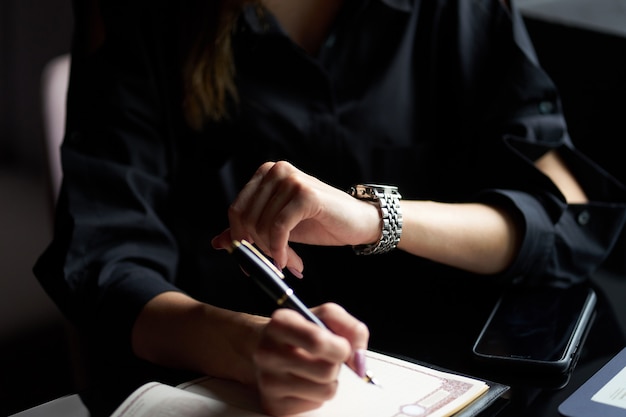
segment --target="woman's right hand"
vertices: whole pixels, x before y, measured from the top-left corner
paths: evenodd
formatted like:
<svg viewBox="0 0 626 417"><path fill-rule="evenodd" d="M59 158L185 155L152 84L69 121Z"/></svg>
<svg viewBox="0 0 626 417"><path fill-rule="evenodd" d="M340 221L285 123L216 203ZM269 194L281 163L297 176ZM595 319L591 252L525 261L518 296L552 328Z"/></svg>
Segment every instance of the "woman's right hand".
<svg viewBox="0 0 626 417"><path fill-rule="evenodd" d="M355 199L346 192L333 187L303 172L286 161L264 163L245 186L231 205L228 213L230 227L215 237L212 242L214 248L225 249L231 247L233 239L240 240L244 239L259 246L262 251L272 258L281 269L286 267L299 276L303 269L302 259L290 248L289 242L296 242L314 245L335 246L354 245L378 241L381 231L379 207L364 201Z"/></svg>
<svg viewBox="0 0 626 417"><path fill-rule="evenodd" d="M336 304L328 303L311 310L329 327L330 331L314 324L295 311L287 309L278 309L263 330L256 350L253 355L253 360L256 366L256 380L264 411L271 415L280 416L298 413L318 408L335 396L338 384L338 375L344 362L361 375L364 371L364 355L369 336L367 327Z"/></svg>

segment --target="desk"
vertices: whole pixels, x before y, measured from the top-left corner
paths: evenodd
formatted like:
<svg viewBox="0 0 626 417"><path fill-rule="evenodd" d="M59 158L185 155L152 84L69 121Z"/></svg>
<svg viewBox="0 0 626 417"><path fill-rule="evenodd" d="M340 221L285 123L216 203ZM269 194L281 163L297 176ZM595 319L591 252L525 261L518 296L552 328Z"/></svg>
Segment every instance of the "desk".
<svg viewBox="0 0 626 417"><path fill-rule="evenodd" d="M514 408L510 406L505 406L502 410L497 409L489 416L508 417L558 417L557 407L563 401L607 362L611 357L607 357L592 361L591 363L582 365L577 368L572 380L566 388L553 392L540 394L537 401L527 407ZM30 409L15 414L9 417L90 417L90 413L81 401L78 395L74 394L69 396L63 397Z"/></svg>
<svg viewBox="0 0 626 417"><path fill-rule="evenodd" d="M560 417L558 410L559 405L603 366L626 345L626 307L623 302L623 298L626 293L626 276L607 271L600 271L593 276L592 281L598 295L597 316L586 341L579 362L566 386L560 389L548 389L540 390L525 386L516 386L512 384L510 403L497 417ZM481 373L477 369L475 373Z"/></svg>
<svg viewBox="0 0 626 417"><path fill-rule="evenodd" d="M489 410L495 412L486 416L511 417L559 417L558 406L564 400L587 380L626 345L626 332L623 327L626 323L626 314L621 313L615 314L616 309L607 296L606 291L616 291L615 285L622 285L619 294L625 294L626 279L607 273L598 273L593 279L598 291L598 316L587 339L581 358L567 386L562 389L554 390L536 390L531 387L513 386L511 392L511 400L503 409ZM9 417L89 417L90 414L77 395L71 395L16 414ZM486 375L480 375L480 368L474 368L473 375L490 378ZM618 283L612 282L619 279Z"/></svg>

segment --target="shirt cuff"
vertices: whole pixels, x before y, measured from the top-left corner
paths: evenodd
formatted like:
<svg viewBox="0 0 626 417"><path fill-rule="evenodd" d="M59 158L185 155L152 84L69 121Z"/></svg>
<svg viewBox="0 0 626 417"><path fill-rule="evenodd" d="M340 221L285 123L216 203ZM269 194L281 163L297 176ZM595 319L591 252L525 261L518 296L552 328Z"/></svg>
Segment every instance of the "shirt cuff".
<svg viewBox="0 0 626 417"><path fill-rule="evenodd" d="M135 265L131 266L122 264L116 267L117 272L110 272L117 277L115 282L108 285L102 298L99 302L100 307L97 311L97 322L102 332L102 335L94 335L99 342L106 345L108 349L112 354L121 359L134 357L131 342L132 331L135 321L145 305L152 299L162 293L170 291L182 292L171 283L167 281L157 272L146 268L142 268Z"/></svg>
<svg viewBox="0 0 626 417"><path fill-rule="evenodd" d="M504 281L523 281L527 283L538 283L549 260L550 250L555 244L554 225L547 212L538 200L525 192L506 190L490 190L480 194L479 202L494 206L501 207L511 214L521 226L521 240L517 256L511 265L503 272L498 275L498 279Z"/></svg>

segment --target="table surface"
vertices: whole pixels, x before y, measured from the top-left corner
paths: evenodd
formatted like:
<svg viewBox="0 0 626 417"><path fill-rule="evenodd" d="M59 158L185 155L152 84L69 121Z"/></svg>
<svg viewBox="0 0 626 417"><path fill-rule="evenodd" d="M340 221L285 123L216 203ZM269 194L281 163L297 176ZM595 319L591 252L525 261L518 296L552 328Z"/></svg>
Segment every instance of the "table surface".
<svg viewBox="0 0 626 417"><path fill-rule="evenodd" d="M552 417L561 417L558 412L558 405L563 401L607 362L610 358L605 358L594 363L590 366L581 367L578 371L578 376L570 382L566 388L549 393L543 393L541 400L529 407L515 407L505 403L501 403L494 405L495 410L489 410L485 413L487 416L508 417L527 417L531 416ZM78 394L72 394L15 414L8 417L90 417L89 410L85 407Z"/></svg>
<svg viewBox="0 0 626 417"><path fill-rule="evenodd" d="M511 398L507 401L499 401L495 410L489 410L480 416L515 417L560 417L557 407L626 346L626 311L623 304L623 295L626 291L626 276L623 272L599 271L591 278L598 296L597 315L583 348L580 359L567 385L561 388L539 389L535 386L519 384L485 374L481 375L485 369L481 367L467 370L469 374L510 385L511 389L508 394ZM78 395L69 395L10 416L11 417L90 417L90 414ZM504 408L498 409L504 403Z"/></svg>

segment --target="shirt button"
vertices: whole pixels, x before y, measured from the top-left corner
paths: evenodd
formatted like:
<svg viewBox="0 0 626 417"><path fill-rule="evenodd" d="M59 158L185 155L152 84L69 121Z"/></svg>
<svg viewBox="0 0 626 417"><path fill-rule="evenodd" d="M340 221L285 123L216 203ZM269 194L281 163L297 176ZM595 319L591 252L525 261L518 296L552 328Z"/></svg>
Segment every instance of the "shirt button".
<svg viewBox="0 0 626 417"><path fill-rule="evenodd" d="M585 211L580 212L577 217L577 222L582 226L587 225L590 219L590 214L587 210L583 210Z"/></svg>
<svg viewBox="0 0 626 417"><path fill-rule="evenodd" d="M543 101L541 102L540 102L538 107L541 114L549 114L553 112L554 108L554 104L550 101Z"/></svg>

